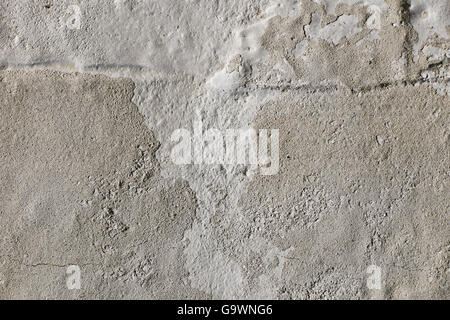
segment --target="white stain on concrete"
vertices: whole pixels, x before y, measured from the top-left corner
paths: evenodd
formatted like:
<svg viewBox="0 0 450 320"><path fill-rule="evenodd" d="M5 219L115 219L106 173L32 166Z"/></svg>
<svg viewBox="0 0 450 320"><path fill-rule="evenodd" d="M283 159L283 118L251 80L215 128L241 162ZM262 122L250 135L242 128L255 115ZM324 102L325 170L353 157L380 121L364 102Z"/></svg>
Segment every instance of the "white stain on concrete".
<svg viewBox="0 0 450 320"><path fill-rule="evenodd" d="M434 36L440 37L448 40L447 28L450 24L450 2L445 0L409 0L410 6L411 23L418 35L418 41L414 44L413 49L416 61L418 58L418 52L423 46L427 40Z"/></svg>

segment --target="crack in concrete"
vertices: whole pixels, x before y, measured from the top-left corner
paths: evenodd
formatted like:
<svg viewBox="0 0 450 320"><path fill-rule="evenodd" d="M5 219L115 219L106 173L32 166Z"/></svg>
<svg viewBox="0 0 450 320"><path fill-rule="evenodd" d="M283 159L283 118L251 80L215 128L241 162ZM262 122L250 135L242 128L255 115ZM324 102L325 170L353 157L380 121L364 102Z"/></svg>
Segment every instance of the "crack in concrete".
<svg viewBox="0 0 450 320"><path fill-rule="evenodd" d="M374 90L385 89L397 86L403 86L421 84L432 84L436 82L443 83L449 83L450 79L442 79L438 81L438 78L425 79L419 78L409 79L407 78L393 82L383 82L371 85L359 87L348 87L343 84L341 88L337 85L321 85L303 84L299 85L285 84L274 85L270 84L252 85L246 84L241 87L245 90L246 88L249 92L266 90L279 92L294 91L301 91L314 93L319 92L335 92L341 89L350 90L354 93L369 92ZM41 70L43 68L61 72L72 73L83 73L107 76L113 78L119 77L124 78L129 78L133 80L136 76L134 73L132 76L132 70L138 70L144 73L152 73L148 76L153 77L158 76L153 71L142 66L130 65L91 65L78 69L69 64L49 63L33 63L31 64L23 64L1 65L0 70L22 70L26 69L35 70ZM427 68L420 70L419 74L422 72L435 69L440 66L446 65L448 59L436 63L430 64Z"/></svg>
<svg viewBox="0 0 450 320"><path fill-rule="evenodd" d="M81 267L92 266L102 266L104 265L93 263L62 263L64 264L58 263L43 262L31 263L25 263L19 259L13 258L9 256L0 256L3 259L8 259L17 263L23 266L34 268L35 267L51 267L66 268L72 265L76 265Z"/></svg>

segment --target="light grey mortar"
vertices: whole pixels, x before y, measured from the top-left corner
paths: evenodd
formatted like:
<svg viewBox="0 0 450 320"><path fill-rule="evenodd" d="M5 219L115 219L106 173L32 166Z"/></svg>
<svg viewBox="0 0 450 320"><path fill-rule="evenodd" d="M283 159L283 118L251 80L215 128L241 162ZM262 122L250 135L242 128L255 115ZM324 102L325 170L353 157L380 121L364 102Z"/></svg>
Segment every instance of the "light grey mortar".
<svg viewBox="0 0 450 320"><path fill-rule="evenodd" d="M450 168L449 29L448 0L367 0L141 1L135 0L97 1L5 0L0 5L0 298L101 299L224 299L386 299L449 298L450 204ZM251 167L176 165L171 161L171 134L178 128L192 129L193 121L202 121L205 128L238 129L247 127L280 129L280 169L277 175L263 176ZM81 270L81 290L68 290L66 268L77 264ZM367 288L369 265L381 267L381 289Z"/></svg>

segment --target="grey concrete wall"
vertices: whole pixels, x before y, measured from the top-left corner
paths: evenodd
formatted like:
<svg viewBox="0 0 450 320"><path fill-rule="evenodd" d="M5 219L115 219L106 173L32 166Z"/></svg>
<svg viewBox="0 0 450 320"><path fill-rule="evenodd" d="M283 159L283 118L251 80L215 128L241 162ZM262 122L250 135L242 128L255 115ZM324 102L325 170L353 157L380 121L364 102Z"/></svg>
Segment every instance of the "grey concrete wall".
<svg viewBox="0 0 450 320"><path fill-rule="evenodd" d="M0 298L7 299L430 299L449 299L450 209L450 68L450 3L446 0L114 0L31 0L23 1L3 0L0 7Z"/></svg>

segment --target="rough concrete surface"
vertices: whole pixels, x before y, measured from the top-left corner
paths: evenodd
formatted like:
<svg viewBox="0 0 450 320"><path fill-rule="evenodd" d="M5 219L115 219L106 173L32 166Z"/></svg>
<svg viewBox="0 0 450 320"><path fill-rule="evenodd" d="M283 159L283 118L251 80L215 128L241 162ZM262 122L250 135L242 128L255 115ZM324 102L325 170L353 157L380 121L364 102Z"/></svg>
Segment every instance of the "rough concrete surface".
<svg viewBox="0 0 450 320"><path fill-rule="evenodd" d="M450 2L446 0L94 0L2 0L0 10L0 299L450 299L450 269ZM239 132L253 129L258 139L248 138L248 149L230 149L225 132ZM189 156L174 153L189 132ZM265 131L269 142L266 159L260 152ZM251 162L252 141L257 143L257 163ZM237 151L228 158L228 149ZM248 161L240 163L241 154Z"/></svg>

